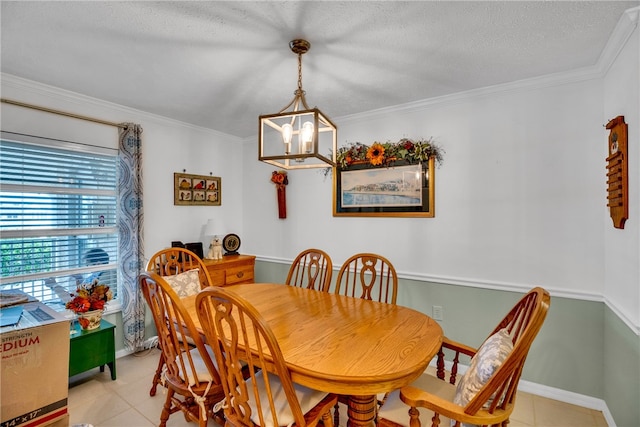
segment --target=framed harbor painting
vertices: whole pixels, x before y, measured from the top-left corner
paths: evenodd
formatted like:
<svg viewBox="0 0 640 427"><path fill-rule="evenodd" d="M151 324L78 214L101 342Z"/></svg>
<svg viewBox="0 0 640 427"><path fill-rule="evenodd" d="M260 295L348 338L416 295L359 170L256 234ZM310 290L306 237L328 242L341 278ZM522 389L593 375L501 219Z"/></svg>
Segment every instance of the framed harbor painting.
<svg viewBox="0 0 640 427"><path fill-rule="evenodd" d="M346 168L334 168L334 192L333 196L334 216L379 217L435 217L435 175L434 158L430 158L427 162L409 164L404 161L391 162L386 166L373 167L369 163L353 164Z"/></svg>

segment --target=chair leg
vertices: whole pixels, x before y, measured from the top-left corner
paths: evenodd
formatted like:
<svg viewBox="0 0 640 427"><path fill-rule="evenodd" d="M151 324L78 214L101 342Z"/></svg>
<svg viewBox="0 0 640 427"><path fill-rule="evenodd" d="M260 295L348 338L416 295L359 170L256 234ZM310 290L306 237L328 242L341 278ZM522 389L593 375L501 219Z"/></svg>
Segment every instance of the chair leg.
<svg viewBox="0 0 640 427"><path fill-rule="evenodd" d="M339 426L340 417L339 410L339 404L337 401L334 407L334 426Z"/></svg>
<svg viewBox="0 0 640 427"><path fill-rule="evenodd" d="M165 427L171 413L172 400L174 393L173 389L168 389L166 398L164 406L161 414L159 427Z"/></svg>
<svg viewBox="0 0 640 427"><path fill-rule="evenodd" d="M161 353L159 358L158 365L156 371L152 380L152 386L149 393L151 397L156 395L156 389L161 380L162 371L164 367L165 363L165 360L163 354Z"/></svg>
<svg viewBox="0 0 640 427"><path fill-rule="evenodd" d="M332 419L330 410L329 410L323 414L322 417L322 422L324 426L325 427L334 427L333 421Z"/></svg>

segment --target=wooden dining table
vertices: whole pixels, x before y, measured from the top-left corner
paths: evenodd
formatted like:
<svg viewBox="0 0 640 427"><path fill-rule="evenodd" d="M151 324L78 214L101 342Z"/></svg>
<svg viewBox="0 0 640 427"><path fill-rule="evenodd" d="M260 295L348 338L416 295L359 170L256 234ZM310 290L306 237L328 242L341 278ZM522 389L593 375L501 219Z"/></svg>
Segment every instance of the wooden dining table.
<svg viewBox="0 0 640 427"><path fill-rule="evenodd" d="M265 319L275 335L294 382L317 390L349 396L348 415L348 427L374 426L376 413L376 395L405 386L422 374L440 347L443 336L441 326L427 315L406 307L279 284L265 284L234 285L225 287L249 301ZM199 329L200 323L197 315L196 296L190 296L182 299L184 305Z"/></svg>

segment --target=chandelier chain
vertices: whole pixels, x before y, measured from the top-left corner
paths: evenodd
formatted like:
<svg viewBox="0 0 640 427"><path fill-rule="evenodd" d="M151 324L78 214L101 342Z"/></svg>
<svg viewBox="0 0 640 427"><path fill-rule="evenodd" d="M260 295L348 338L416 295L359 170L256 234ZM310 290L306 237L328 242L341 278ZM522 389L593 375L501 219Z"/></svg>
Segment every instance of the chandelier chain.
<svg viewBox="0 0 640 427"><path fill-rule="evenodd" d="M298 53L298 89L301 93L302 91L302 63L301 56L302 58L302 53Z"/></svg>

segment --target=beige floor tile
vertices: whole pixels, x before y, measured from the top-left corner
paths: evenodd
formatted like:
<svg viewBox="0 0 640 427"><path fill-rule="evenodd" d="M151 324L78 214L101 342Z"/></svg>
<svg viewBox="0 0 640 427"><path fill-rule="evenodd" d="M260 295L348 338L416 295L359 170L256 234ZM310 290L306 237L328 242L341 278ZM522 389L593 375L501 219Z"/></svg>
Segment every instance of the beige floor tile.
<svg viewBox="0 0 640 427"><path fill-rule="evenodd" d="M166 397L163 388L158 388L158 392L156 396L146 398L139 403L135 405L136 410L147 419L154 423L156 425L159 423L160 417ZM184 415L180 412L176 412L170 416L166 427L192 427L196 425L195 423L188 423L185 419ZM212 420L209 420L208 425L220 427Z"/></svg>
<svg viewBox="0 0 640 427"><path fill-rule="evenodd" d="M96 372L89 374L85 373L85 376L80 379L78 376L73 377L75 381L70 382L69 395L69 402L77 403L81 403L95 399L98 396L103 396L111 392L109 388L104 383L100 378L102 374L97 369Z"/></svg>
<svg viewBox="0 0 640 427"><path fill-rule="evenodd" d="M160 388L159 388L156 396L147 398L136 404L135 409L140 413L147 419L151 421L156 425L158 425L160 418L161 411L165 401L166 396ZM170 419L174 417L178 416L182 418L182 414L174 414Z"/></svg>
<svg viewBox="0 0 640 427"><path fill-rule="evenodd" d="M591 410L591 412L594 417L595 421L595 425L598 427L608 427L608 424L603 413L600 411L595 410Z"/></svg>
<svg viewBox="0 0 640 427"><path fill-rule="evenodd" d="M103 421L100 423L99 427L121 427L125 426L132 427L153 427L157 425L157 423L154 423L147 419L141 414L131 407L130 409L116 416Z"/></svg>
<svg viewBox="0 0 640 427"><path fill-rule="evenodd" d="M533 395L526 393L518 393L516 397L516 402L514 410L510 418L510 427L529 427L535 426L535 418L533 400Z"/></svg>
<svg viewBox="0 0 640 427"><path fill-rule="evenodd" d="M92 424L96 427L148 427L158 425L162 409L166 396L162 387L158 387L157 395L153 397L149 396L152 377L156 369L160 353L157 348L121 358L116 361L117 371L117 379L112 382L108 368L103 374L97 369L70 378L69 403L70 425L85 423ZM607 427L606 421L601 412L525 393L519 393L509 427ZM195 427L196 423L188 423L182 413L174 413L169 419L166 427ZM345 426L347 420L346 407L340 406L340 425ZM208 426L219 427L213 420L209 420Z"/></svg>
<svg viewBox="0 0 640 427"><path fill-rule="evenodd" d="M132 382L124 384L119 384L112 387L113 391L128 402L131 405L135 407L135 405L150 397L149 393L151 382L148 377L142 377ZM161 391L157 389L157 393L161 393Z"/></svg>
<svg viewBox="0 0 640 427"><path fill-rule="evenodd" d="M139 378L154 372L157 366L160 355L160 351L157 349L153 349L144 351L118 359L117 370L118 374L122 374L124 376L134 378Z"/></svg>
<svg viewBox="0 0 640 427"><path fill-rule="evenodd" d="M534 396L534 407L537 427L593 427L597 426L596 421L591 409L586 408L575 405L564 403L538 396Z"/></svg>
<svg viewBox="0 0 640 427"><path fill-rule="evenodd" d="M95 426L101 426L103 421L125 412L132 408L125 400L112 393L104 393L102 394L94 395L89 399L77 400L70 397L68 408L70 419L70 425L86 423Z"/></svg>

